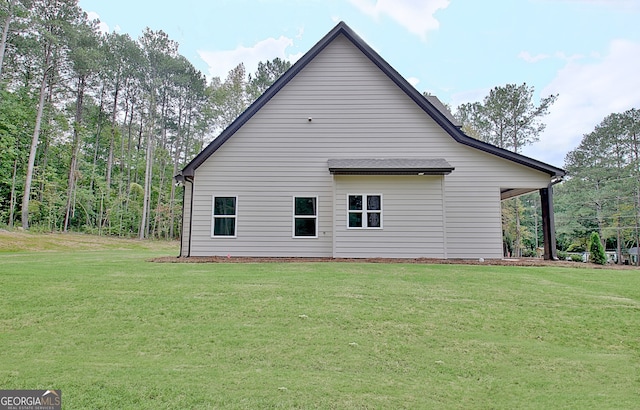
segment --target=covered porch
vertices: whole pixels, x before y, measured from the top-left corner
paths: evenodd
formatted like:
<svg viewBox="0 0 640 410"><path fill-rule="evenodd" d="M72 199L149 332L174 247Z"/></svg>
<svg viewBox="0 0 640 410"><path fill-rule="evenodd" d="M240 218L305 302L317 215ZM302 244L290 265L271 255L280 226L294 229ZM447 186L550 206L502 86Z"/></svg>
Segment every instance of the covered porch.
<svg viewBox="0 0 640 410"><path fill-rule="evenodd" d="M556 239L553 200L553 185L561 182L562 178L554 178L545 188L502 188L500 193L501 201L518 197L527 194L538 191L540 200L542 222L541 224L543 243L543 259L548 260L558 260L556 246Z"/></svg>

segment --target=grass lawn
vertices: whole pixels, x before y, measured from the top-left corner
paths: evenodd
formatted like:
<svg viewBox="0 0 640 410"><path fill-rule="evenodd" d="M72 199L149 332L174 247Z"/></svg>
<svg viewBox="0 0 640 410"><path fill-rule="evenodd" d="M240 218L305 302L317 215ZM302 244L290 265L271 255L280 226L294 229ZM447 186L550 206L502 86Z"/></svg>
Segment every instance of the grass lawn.
<svg viewBox="0 0 640 410"><path fill-rule="evenodd" d="M1 234L0 242L0 389L62 389L63 408L124 409L192 408L253 409L331 408L336 409L522 408L637 409L640 402L640 271L491 266L349 263L271 263L163 264L147 262L150 257L178 254L177 244L100 240L74 235Z"/></svg>

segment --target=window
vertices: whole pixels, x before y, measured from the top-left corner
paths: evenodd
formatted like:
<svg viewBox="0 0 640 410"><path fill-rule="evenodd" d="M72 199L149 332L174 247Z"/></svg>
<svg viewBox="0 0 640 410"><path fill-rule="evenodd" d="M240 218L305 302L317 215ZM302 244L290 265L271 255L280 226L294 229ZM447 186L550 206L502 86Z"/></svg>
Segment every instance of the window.
<svg viewBox="0 0 640 410"><path fill-rule="evenodd" d="M294 210L293 233L293 237L302 237L313 238L317 237L317 197L294 197Z"/></svg>
<svg viewBox="0 0 640 410"><path fill-rule="evenodd" d="M219 196L213 198L213 216L212 237L236 237L237 202L237 197L225 197Z"/></svg>
<svg viewBox="0 0 640 410"><path fill-rule="evenodd" d="M348 228L375 229L382 229L382 195L348 195Z"/></svg>

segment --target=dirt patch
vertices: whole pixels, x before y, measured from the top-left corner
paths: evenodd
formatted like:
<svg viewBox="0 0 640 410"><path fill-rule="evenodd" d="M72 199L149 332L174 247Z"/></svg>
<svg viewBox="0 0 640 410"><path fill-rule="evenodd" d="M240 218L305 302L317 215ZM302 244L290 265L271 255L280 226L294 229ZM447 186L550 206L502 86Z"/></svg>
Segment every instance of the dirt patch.
<svg viewBox="0 0 640 410"><path fill-rule="evenodd" d="M343 262L366 263L381 263L428 264L451 264L474 265L503 266L523 266L542 267L546 266L576 268L605 269L639 269L635 266L615 265L598 265L590 263L586 263L565 261L551 261L535 258L501 259L456 259L418 258L320 258L298 257L223 257L219 256L203 257L174 257L161 257L152 259L151 262L166 263L294 263L317 262Z"/></svg>

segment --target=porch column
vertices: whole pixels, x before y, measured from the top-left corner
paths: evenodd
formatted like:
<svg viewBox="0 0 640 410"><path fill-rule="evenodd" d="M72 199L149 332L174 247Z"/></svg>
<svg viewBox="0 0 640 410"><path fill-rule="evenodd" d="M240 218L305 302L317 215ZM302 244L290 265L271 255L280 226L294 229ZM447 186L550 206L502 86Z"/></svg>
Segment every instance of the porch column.
<svg viewBox="0 0 640 410"><path fill-rule="evenodd" d="M544 248L544 260L558 260L556 246L555 226L553 202L553 188L550 183L547 188L540 189L540 193L542 213L542 224Z"/></svg>

